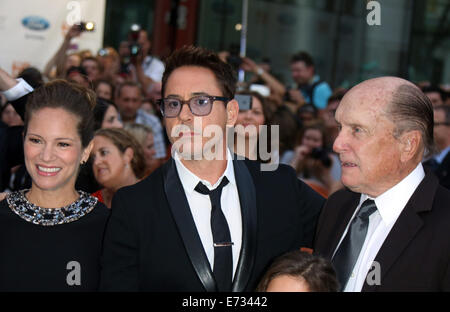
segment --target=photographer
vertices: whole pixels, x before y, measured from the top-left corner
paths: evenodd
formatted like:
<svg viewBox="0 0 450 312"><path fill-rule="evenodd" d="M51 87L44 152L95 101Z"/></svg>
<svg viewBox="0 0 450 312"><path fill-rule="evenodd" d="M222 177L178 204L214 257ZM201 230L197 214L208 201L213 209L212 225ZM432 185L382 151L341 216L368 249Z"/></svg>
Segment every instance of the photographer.
<svg viewBox="0 0 450 312"><path fill-rule="evenodd" d="M163 63L156 57L149 54L151 47L151 42L148 34L146 30L140 29L136 30L132 29L129 36L130 65L129 67L131 74L135 81L141 85L146 94L151 92L155 85L161 82L163 72L165 68Z"/></svg>
<svg viewBox="0 0 450 312"><path fill-rule="evenodd" d="M271 122L272 112L270 105L262 95L254 91L242 91L237 93L237 95L246 96L251 98L251 105L248 107L243 107L238 99L239 109L239 113L235 125L235 137L234 141L233 152L238 155L244 156L249 159L267 162L269 160L264 160L259 157L261 156L258 152L258 148L262 143L266 146L270 146L270 133L266 136L265 142L261 141L264 137L259 136L263 126L270 126ZM239 125L243 127L236 127Z"/></svg>
<svg viewBox="0 0 450 312"><path fill-rule="evenodd" d="M325 130L324 126L319 121L313 121L307 124L304 128L300 146L296 147L294 157L291 162L291 166L297 171L298 175L301 179L315 190L325 197L327 197L335 191L341 188L340 177L341 172L339 160L337 156L329 152L324 148Z"/></svg>

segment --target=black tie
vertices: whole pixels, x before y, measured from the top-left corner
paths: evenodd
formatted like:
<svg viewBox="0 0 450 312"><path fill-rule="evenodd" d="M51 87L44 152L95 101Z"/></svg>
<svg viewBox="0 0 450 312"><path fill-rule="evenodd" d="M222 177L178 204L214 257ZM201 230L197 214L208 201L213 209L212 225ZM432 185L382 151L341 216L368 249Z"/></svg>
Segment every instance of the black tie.
<svg viewBox="0 0 450 312"><path fill-rule="evenodd" d="M196 191L205 195L209 195L211 202L212 209L211 212L211 227L213 236L214 250L214 267L213 271L219 291L231 291L233 262L232 257L232 245L230 231L225 217L221 208L221 204L220 200L223 187L229 183L228 179L225 176L218 187L210 191L203 183L199 182L195 188Z"/></svg>
<svg viewBox="0 0 450 312"><path fill-rule="evenodd" d="M332 260L335 269L341 286L342 291L345 287L347 282L351 274L359 256L361 249L364 243L368 228L369 222L369 216L376 211L377 208L373 200L367 199L361 206L357 214L352 221L346 234Z"/></svg>

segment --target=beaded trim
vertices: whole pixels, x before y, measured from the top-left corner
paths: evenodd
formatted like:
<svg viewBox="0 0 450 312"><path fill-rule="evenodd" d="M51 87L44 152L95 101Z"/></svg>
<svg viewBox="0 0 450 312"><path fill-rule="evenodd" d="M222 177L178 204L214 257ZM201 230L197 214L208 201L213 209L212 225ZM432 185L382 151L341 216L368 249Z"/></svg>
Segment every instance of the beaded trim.
<svg viewBox="0 0 450 312"><path fill-rule="evenodd" d="M46 226L51 226L68 223L75 221L92 211L96 204L98 199L83 191L79 191L80 197L74 202L64 207L51 209L52 208L43 208L35 205L28 201L24 194L29 190L22 190L10 193L6 197L10 209L20 217L28 222L39 225Z"/></svg>

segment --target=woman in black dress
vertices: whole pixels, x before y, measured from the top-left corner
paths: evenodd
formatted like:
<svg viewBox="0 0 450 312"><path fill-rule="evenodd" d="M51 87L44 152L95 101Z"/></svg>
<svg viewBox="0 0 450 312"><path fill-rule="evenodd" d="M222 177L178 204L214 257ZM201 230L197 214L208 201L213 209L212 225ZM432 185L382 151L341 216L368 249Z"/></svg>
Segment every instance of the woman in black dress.
<svg viewBox="0 0 450 312"><path fill-rule="evenodd" d="M26 168L32 179L31 189L8 194L6 198L0 202L0 291L95 291L98 287L102 238L109 210L95 198L84 192L75 190L75 184L80 164L86 162L92 149L93 125L92 108L95 104L95 94L81 86L57 79L37 89L29 96L26 108L24 130L24 152Z"/></svg>

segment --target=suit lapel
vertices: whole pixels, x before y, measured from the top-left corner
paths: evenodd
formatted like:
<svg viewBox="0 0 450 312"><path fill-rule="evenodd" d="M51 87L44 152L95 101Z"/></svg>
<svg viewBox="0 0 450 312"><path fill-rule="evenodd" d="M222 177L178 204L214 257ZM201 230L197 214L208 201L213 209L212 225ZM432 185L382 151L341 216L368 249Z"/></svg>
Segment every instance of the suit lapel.
<svg viewBox="0 0 450 312"><path fill-rule="evenodd" d="M211 268L196 228L184 190L176 170L176 166L172 157L165 166L163 171L164 187L165 192L168 203L184 244L186 251L195 271L204 287L209 292L217 291L215 281L212 273Z"/></svg>
<svg viewBox="0 0 450 312"><path fill-rule="evenodd" d="M236 181L240 202L242 218L242 242L238 265L236 269L235 275L232 288L232 291L237 292L241 292L245 290L252 272L256 253L256 234L257 226L256 222L257 218L256 199L256 192L253 180L247 167L244 161L234 159L233 163Z"/></svg>
<svg viewBox="0 0 450 312"><path fill-rule="evenodd" d="M383 279L389 271L390 268L408 245L423 225L423 221L417 213L425 211L431 211L435 193L438 186L438 180L431 172L427 172L427 174L409 200L384 242L374 260L380 263L381 271L381 285L383 285ZM374 291L379 287L375 285L371 286L364 282L362 291Z"/></svg>

